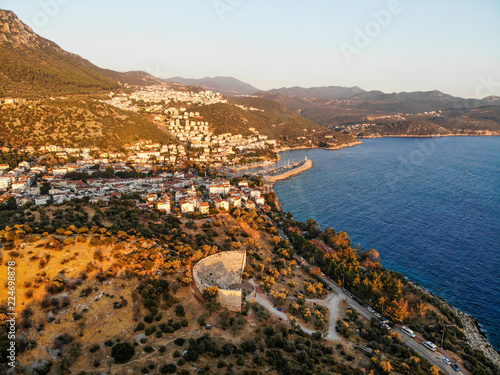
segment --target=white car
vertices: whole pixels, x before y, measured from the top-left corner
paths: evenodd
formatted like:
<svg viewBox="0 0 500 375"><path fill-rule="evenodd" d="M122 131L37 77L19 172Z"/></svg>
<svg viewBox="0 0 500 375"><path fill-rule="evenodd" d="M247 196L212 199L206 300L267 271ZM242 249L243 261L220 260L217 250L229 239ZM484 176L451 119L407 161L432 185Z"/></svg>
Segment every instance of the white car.
<svg viewBox="0 0 500 375"><path fill-rule="evenodd" d="M367 310L373 313L374 311L374 309L369 306L367 309L369 309Z"/></svg>
<svg viewBox="0 0 500 375"><path fill-rule="evenodd" d="M452 363L447 357L443 357L443 360L446 364L451 365Z"/></svg>
<svg viewBox="0 0 500 375"><path fill-rule="evenodd" d="M382 317L381 316L378 312L373 312L374 315L378 318Z"/></svg>

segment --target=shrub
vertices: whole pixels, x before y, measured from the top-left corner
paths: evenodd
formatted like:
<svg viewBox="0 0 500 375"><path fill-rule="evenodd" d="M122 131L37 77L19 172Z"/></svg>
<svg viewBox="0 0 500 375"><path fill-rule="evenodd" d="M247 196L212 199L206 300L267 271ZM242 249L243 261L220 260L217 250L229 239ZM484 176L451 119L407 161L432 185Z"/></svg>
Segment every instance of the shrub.
<svg viewBox="0 0 500 375"><path fill-rule="evenodd" d="M81 243L83 243L87 241L87 238L84 236L77 236L76 238L76 242Z"/></svg>
<svg viewBox="0 0 500 375"><path fill-rule="evenodd" d="M149 336L152 335L155 331L156 333L157 327L153 325L154 326L150 326L145 329L145 332L146 336Z"/></svg>
<svg viewBox="0 0 500 375"><path fill-rule="evenodd" d="M90 349L89 348L90 353L93 353L99 350L100 350L100 345L98 344L93 345Z"/></svg>
<svg viewBox="0 0 500 375"><path fill-rule="evenodd" d="M55 337L54 341L54 345L58 348L60 348L73 341L74 339L73 337L66 333L65 333Z"/></svg>
<svg viewBox="0 0 500 375"><path fill-rule="evenodd" d="M72 238L68 238L64 240L63 243L66 246L74 245L75 244L75 240Z"/></svg>
<svg viewBox="0 0 500 375"><path fill-rule="evenodd" d="M174 340L174 344L178 346L183 346L186 340L182 338L178 338Z"/></svg>
<svg viewBox="0 0 500 375"><path fill-rule="evenodd" d="M40 238L42 237L35 235L33 236L32 236L28 239L28 243L33 243L38 241L42 239Z"/></svg>
<svg viewBox="0 0 500 375"><path fill-rule="evenodd" d="M169 363L171 364L167 364L161 367L161 371L160 369L161 374L171 374L176 372L177 371L177 367L175 364Z"/></svg>
<svg viewBox="0 0 500 375"><path fill-rule="evenodd" d="M114 359L116 363L125 363L129 361L130 361L135 354L135 350L133 346L131 344L127 343L118 343L112 347L111 354L111 355Z"/></svg>
<svg viewBox="0 0 500 375"><path fill-rule="evenodd" d="M274 329L272 326L266 326L264 329L264 333L268 336L273 336L275 334L275 330Z"/></svg>
<svg viewBox="0 0 500 375"><path fill-rule="evenodd" d="M52 294L56 294L62 292L64 289L64 280L63 280L59 278L55 278L47 287L47 291Z"/></svg>
<svg viewBox="0 0 500 375"><path fill-rule="evenodd" d="M183 305L177 305L175 308L175 315L179 317L184 317L185 315L185 311Z"/></svg>

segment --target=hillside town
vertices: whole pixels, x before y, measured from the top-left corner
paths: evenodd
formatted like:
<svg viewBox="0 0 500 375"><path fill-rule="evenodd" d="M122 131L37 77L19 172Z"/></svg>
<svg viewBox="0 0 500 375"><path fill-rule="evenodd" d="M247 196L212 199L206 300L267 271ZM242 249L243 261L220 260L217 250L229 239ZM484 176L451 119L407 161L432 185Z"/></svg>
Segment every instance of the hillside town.
<svg viewBox="0 0 500 375"><path fill-rule="evenodd" d="M143 88L130 94L124 93L120 94L110 93L110 99L104 102L122 109L136 112L143 111L162 129L170 134L182 144L188 148L195 149L196 156L191 159L197 162L227 162L234 158L237 151L256 149L274 149L277 145L276 140L270 139L253 128L249 128L250 136L239 134L226 133L217 135L213 133L213 126L203 119L199 112L189 111L185 108L194 105L208 105L227 102L220 93L214 93L210 91L202 91L198 92L174 90L163 85L156 85ZM168 160L175 163L178 156L182 157L185 153L183 147L176 149L175 145L166 145L162 146L154 144L148 146L149 153L142 153L137 157L147 157L154 156L161 159L162 154L168 154ZM242 109L255 111L259 109L245 107Z"/></svg>
<svg viewBox="0 0 500 375"><path fill-rule="evenodd" d="M169 144L163 144L148 140L143 140L127 146L121 151L109 151L94 147L64 147L57 145L47 145L36 148L32 146L15 149L3 146L0 151L5 156L12 153L25 155L26 160L16 164L0 164L0 204L14 199L18 206L60 204L76 199L83 199L94 203L103 202L122 196L135 196L141 208L158 210L166 214L208 214L215 211L226 211L233 207L255 208L265 206L264 196L265 188L251 189L246 182L231 186L226 174L230 166L234 168L244 164L246 153L258 150L275 150L278 145L276 141L250 127L248 135L226 133L214 134L214 129L198 112L186 109L193 104L201 106L228 102L221 94L210 91L183 91L163 85L145 87L130 93L111 93L105 103L124 110L144 113L175 141ZM213 171L223 171L222 177L212 178L195 173L197 166L208 166ZM255 111L259 109L243 107L244 110Z"/></svg>
<svg viewBox="0 0 500 375"><path fill-rule="evenodd" d="M227 102L220 94L209 91L187 92L168 89L164 86L153 86L128 94L111 94L107 103L125 110L146 112L152 114L154 120L159 127L176 139L176 143L162 144L144 140L128 146L122 152L111 152L94 147L82 148L72 148L55 145L14 149L4 146L0 150L4 156L14 153L26 155L30 161L22 161L16 165L0 163L0 203L15 200L17 206L34 205L61 204L76 199L87 200L92 203L105 202L124 196L133 196L139 201L138 207L145 209L155 209L163 213L206 215L212 212L227 211L232 207L256 208L265 206L264 188L250 188L245 181L233 186L225 177L211 178L194 172L197 165L210 165L211 170L224 170L229 165L238 166L247 151L262 149L274 150L278 143L250 127L251 136L227 133L215 135L209 123L203 120L199 112L187 111L186 107L192 104L205 105ZM47 160L56 160L55 163L46 163Z"/></svg>
<svg viewBox="0 0 500 375"><path fill-rule="evenodd" d="M232 186L227 178L212 178L195 174L192 169L185 171L162 172L153 176L151 172L154 166L145 162L127 165L124 161L110 161L106 158L78 160L60 167L49 167L36 165L36 163L22 162L15 168L10 168L8 164L0 164L0 203L4 203L13 198L18 206L32 205L60 204L76 199L87 200L92 203L105 202L124 196L133 196L139 200L138 207L145 209L155 209L165 214L173 213L180 214L196 213L204 215L214 211L227 211L232 207L241 207L250 208L263 207L265 203L264 194L265 188L250 188L247 182L242 182ZM146 172L138 178L118 178L114 174L133 172L134 171ZM68 178L70 173L90 176L85 180ZM109 172L109 178L95 177L92 175ZM114 159L119 155L113 155Z"/></svg>

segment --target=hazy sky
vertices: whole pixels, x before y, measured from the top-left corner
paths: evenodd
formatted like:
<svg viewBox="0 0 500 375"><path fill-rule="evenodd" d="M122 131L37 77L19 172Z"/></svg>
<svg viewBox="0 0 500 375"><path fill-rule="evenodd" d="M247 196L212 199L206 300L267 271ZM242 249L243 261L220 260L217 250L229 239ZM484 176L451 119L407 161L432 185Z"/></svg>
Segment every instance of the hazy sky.
<svg viewBox="0 0 500 375"><path fill-rule="evenodd" d="M200 78L206 76L234 76L263 90L286 86L358 86L366 90L377 89L387 92L437 89L461 97L481 97L500 94L500 0L372 0L141 0L0 0L0 8L14 11L20 19L41 35L52 40L68 51L79 54L99 66L121 71L143 70L160 77L182 76L189 78Z"/></svg>

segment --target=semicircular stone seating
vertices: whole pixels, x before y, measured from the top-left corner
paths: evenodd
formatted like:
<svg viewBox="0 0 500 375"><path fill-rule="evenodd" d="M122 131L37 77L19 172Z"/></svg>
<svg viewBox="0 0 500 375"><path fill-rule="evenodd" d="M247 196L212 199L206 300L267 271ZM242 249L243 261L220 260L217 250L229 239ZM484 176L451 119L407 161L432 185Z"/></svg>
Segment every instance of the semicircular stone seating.
<svg viewBox="0 0 500 375"><path fill-rule="evenodd" d="M229 286L235 284L240 284L242 280L241 275L246 263L246 251L231 251L227 252L218 253L203 259L198 262L193 269L193 278L198 289L202 294L205 287L217 286L219 289L218 298L222 305L233 311L241 311L241 290L228 290Z"/></svg>

